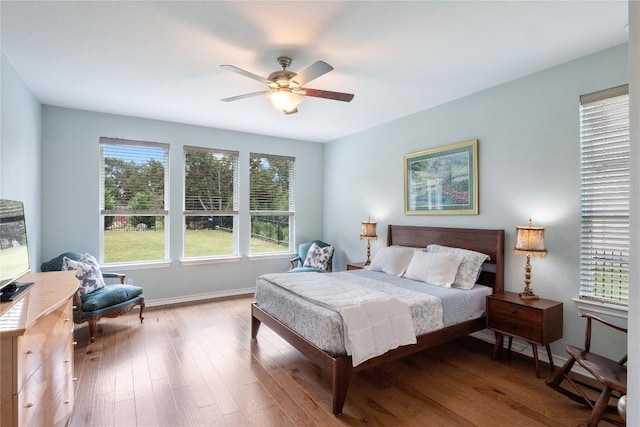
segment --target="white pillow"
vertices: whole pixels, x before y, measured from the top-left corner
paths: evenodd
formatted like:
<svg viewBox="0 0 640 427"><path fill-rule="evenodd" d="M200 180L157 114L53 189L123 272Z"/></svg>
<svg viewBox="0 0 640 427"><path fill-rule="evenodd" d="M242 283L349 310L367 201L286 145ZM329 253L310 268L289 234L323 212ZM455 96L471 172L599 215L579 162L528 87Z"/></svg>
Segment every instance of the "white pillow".
<svg viewBox="0 0 640 427"><path fill-rule="evenodd" d="M432 244L427 246L427 252L440 253L452 253L464 256L464 258L458 269L455 280L452 286L464 289L469 289L473 288L479 277L481 272L482 264L491 258L488 255L474 251L465 249L444 246Z"/></svg>
<svg viewBox="0 0 640 427"><path fill-rule="evenodd" d="M75 275L80 282L80 285L78 289L80 295L84 295L106 286L97 261L91 254L85 253L78 262L65 257L63 259L62 270L75 270Z"/></svg>
<svg viewBox="0 0 640 427"><path fill-rule="evenodd" d="M420 251L416 251L412 258L404 276L409 279L418 280L433 285L443 287L450 288L454 281L460 265L464 258L462 255L451 253L441 253Z"/></svg>
<svg viewBox="0 0 640 427"><path fill-rule="evenodd" d="M314 242L309 249L306 257L303 264L304 267L309 267L318 268L326 270L327 269L329 260L331 260L333 254L334 248L333 246L329 246L321 247Z"/></svg>
<svg viewBox="0 0 640 427"><path fill-rule="evenodd" d="M387 247L381 247L376 253L369 267L370 270L375 271L380 271L399 277L403 275L413 255L417 250L414 248L398 246L389 246Z"/></svg>

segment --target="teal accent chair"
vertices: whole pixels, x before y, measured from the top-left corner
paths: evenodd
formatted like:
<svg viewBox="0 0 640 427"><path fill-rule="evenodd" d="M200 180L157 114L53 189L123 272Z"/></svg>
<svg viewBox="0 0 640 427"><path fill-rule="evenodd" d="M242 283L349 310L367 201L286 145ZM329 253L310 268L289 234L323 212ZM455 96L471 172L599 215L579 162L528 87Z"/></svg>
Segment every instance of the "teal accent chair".
<svg viewBox="0 0 640 427"><path fill-rule="evenodd" d="M143 291L142 287L125 284L126 275L118 273L101 272L104 279L117 279L119 283L115 284L110 284L83 295L78 292L74 295L74 302L73 317L74 323L79 324L89 322L89 331L91 343L95 340L95 334L97 322L102 317L114 318L131 310L136 306L140 306L139 318L141 322L144 320L143 313L145 306ZM78 262L83 255L75 252L66 252L49 261L42 263L40 268L42 272L61 271L64 256Z"/></svg>
<svg viewBox="0 0 640 427"><path fill-rule="evenodd" d="M332 272L332 259L329 260L326 270L320 268L310 267L304 267L304 262L307 256L309 250L313 243L315 243L320 247L325 247L331 245L319 240L314 240L312 241L305 242L299 245L298 252L297 256L290 260L290 269L288 272Z"/></svg>

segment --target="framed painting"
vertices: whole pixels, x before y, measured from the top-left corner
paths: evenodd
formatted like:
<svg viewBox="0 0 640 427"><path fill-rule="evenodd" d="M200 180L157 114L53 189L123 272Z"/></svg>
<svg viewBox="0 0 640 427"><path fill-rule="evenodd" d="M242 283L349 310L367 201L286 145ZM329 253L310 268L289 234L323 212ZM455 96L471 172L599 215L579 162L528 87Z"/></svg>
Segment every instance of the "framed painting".
<svg viewBox="0 0 640 427"><path fill-rule="evenodd" d="M471 140L450 145L408 154L404 156L405 190L404 196L405 206L405 214L410 215L478 215L478 140Z"/></svg>

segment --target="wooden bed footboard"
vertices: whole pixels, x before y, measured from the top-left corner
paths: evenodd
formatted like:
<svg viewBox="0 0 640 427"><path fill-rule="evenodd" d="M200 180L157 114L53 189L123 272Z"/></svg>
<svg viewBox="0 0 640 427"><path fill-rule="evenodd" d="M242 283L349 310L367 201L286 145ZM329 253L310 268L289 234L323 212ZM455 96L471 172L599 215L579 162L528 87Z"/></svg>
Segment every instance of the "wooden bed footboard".
<svg viewBox="0 0 640 427"><path fill-rule="evenodd" d="M256 339L261 322L265 324L314 363L332 373L333 414L338 415L342 413L352 373L367 369L388 361L418 352L486 328L486 317L484 316L451 326L416 337L418 343L399 347L380 356L372 358L353 368L351 356L333 356L324 351L263 310L254 302L252 309L251 338ZM493 288L494 293L503 291L504 265L504 230L466 229L388 225L387 244L424 248L431 243L469 249L490 255L492 267L482 273L479 282Z"/></svg>

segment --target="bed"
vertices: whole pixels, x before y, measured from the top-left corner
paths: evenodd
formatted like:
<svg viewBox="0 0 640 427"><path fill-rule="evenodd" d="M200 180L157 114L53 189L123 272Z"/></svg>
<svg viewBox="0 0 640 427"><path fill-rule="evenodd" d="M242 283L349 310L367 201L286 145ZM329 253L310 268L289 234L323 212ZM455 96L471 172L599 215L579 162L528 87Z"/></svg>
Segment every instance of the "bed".
<svg viewBox="0 0 640 427"><path fill-rule="evenodd" d="M314 363L332 373L332 411L336 416L342 413L352 373L369 368L391 360L411 354L486 328L486 316L482 313L477 317L416 336L415 344L402 346L353 366L352 357L339 351L328 351L306 338L298 331L261 307L261 303L257 295L256 302L252 304L252 320L251 333L252 339L256 339L261 323L265 324ZM487 255L491 258L484 263L477 283L491 288L494 293L503 292L504 280L504 230L449 228L389 225L387 233L387 246L400 246L418 248L425 248L431 244L473 250Z"/></svg>

